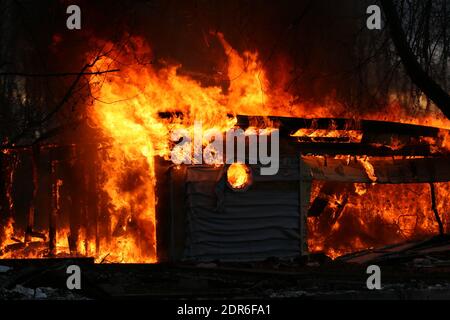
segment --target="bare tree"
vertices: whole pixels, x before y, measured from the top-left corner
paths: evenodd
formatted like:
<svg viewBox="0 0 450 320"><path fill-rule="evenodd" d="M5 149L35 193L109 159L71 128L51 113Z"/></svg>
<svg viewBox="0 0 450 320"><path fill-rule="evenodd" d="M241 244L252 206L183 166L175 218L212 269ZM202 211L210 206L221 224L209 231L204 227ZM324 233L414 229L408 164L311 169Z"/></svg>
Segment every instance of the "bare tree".
<svg viewBox="0 0 450 320"><path fill-rule="evenodd" d="M400 58L407 73L413 82L428 98L432 100L439 109L444 113L447 118L450 118L450 96L430 75L426 68L421 65L411 48L404 30L396 7L392 0L380 0L382 5L393 42ZM430 63L429 49L430 43L430 35L431 1L427 1L423 14L424 32L422 35L423 47L423 59L425 63ZM443 49L443 54L445 61L448 49L446 44ZM445 44L447 35L446 30L446 24L443 28L444 32L443 36ZM443 69L445 73L446 68Z"/></svg>

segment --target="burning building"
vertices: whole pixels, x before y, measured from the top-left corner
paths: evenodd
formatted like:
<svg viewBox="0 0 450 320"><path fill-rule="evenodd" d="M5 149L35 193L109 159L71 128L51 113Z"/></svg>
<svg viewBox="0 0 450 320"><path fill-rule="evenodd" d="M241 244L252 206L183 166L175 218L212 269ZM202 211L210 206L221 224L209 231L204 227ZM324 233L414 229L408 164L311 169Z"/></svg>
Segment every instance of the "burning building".
<svg viewBox="0 0 450 320"><path fill-rule="evenodd" d="M347 119L315 119L268 117L281 130L280 167L276 175L261 175L259 165L219 166L164 166L159 180L162 184L161 189L169 191L159 204L168 228L160 237L171 259L230 260L244 260L293 257L323 250L332 257L356 251L443 233L448 221L440 216L436 198L445 199L448 186L447 152L444 148L439 151L430 143L446 132L436 128L377 121L354 121ZM391 197L408 198L413 194L425 206L418 210L417 206L394 208ZM250 124L264 121L258 117L238 116L237 126L247 129ZM442 213L442 201L439 206Z"/></svg>
<svg viewBox="0 0 450 320"><path fill-rule="evenodd" d="M95 99L89 111L89 118L82 130L101 132L100 138L63 145L48 143L6 151L4 157L11 177L17 174L15 164L19 157L26 157L31 164L33 196L22 228L15 228L20 220L14 216L11 196L7 197L11 214L3 225L2 257L95 256L97 261L144 262L191 260L257 260L271 257L290 258L322 250L332 257L359 250L435 234L447 228L447 221L440 217L447 194L449 175L446 143L447 131L439 128L382 121L333 118L311 118L272 116L272 113L291 114L283 109L270 107L278 99L283 99L282 93L273 97L261 95L259 84L265 72L259 68L257 55L246 53L241 57L219 33L218 38L228 53L230 75L244 69L239 81L232 83L226 95L217 87L202 87L190 77L177 75L177 66L168 66L158 70L133 65L118 75L93 77ZM190 132L198 119L220 132L233 127L244 129L246 145L260 130L279 130L280 138L278 171L273 175L261 175L261 165L251 161L248 156L239 164L197 164L193 158L191 164L173 164L169 156L174 146L169 134L180 127ZM41 193L49 194L46 214L39 216L47 225L46 231L36 230L36 199L43 197ZM260 116L244 116L238 114L247 110L261 98L268 109L259 111ZM146 44L136 38L127 50L148 53ZM407 198L405 207L394 207L391 197ZM114 63L108 58L99 59L101 65ZM188 157L192 157L193 143L187 145ZM12 179L6 186L6 194L11 195ZM417 207L417 201L423 201L423 206ZM199 147L210 142L203 140ZM42 185L43 174L47 184Z"/></svg>
<svg viewBox="0 0 450 320"><path fill-rule="evenodd" d="M75 129L58 126L42 131L32 131L22 135L21 144L5 142L1 159L3 169L0 258L35 258L79 256L95 257L97 262L155 263L165 261L196 260L263 260L271 257L292 258L320 251L333 258L353 252L445 233L449 222L445 214L449 189L448 138L449 122L432 113L425 117L405 118L399 103L387 93L386 109L378 113L366 111L356 116L331 98L324 97L319 104L303 100L284 89L290 85L286 60L279 58L278 70L261 58L257 50L236 50L223 33L209 30L201 34L208 48L216 48L224 60L219 71L211 74L188 72L180 64L156 58L145 37L127 34L119 41L104 40L100 37L90 37L90 45L99 50L90 50L82 57L88 63L78 77L86 79L82 114ZM280 134L278 171L273 175L261 175L261 164L252 163L250 155L232 164L208 163L174 164L169 157L174 144L171 134L178 129L193 132L196 121L223 134L231 128L242 128L246 144L263 130ZM29 193L28 201L17 201L21 188ZM57 51L60 38L55 33L51 48ZM200 148L210 142L201 140Z"/></svg>

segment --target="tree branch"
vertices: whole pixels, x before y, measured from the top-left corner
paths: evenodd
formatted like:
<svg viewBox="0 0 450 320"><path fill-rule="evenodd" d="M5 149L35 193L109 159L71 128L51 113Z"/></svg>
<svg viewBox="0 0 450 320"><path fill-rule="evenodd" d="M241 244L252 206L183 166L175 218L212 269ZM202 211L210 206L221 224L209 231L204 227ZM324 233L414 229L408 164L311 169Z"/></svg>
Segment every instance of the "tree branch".
<svg viewBox="0 0 450 320"><path fill-rule="evenodd" d="M36 128L44 124L48 121L65 105L72 95L77 85L83 76L87 74L96 74L96 72L92 72L86 71L93 67L104 54L98 54L95 58L91 63L88 63L82 68L80 72L75 74L76 77L60 101L54 106L52 110L39 120L28 124L24 129L9 141L9 142L1 147L6 148L13 146L22 138L32 129ZM110 72L119 71L114 69L115 70L106 70Z"/></svg>
<svg viewBox="0 0 450 320"><path fill-rule="evenodd" d="M119 69L111 69L113 70L109 70L90 72L81 72L83 73L75 72L51 73L42 74L40 73L35 73L13 72L0 72L0 76L10 76L31 77L63 77L68 76L89 75L98 75L106 73L117 72L121 70Z"/></svg>
<svg viewBox="0 0 450 320"><path fill-rule="evenodd" d="M435 218L438 224L439 231L439 235L442 236L444 235L444 229L442 221L439 215L439 213L437 209L436 200L435 190L434 183L432 182L429 183L430 187L431 199L431 203L432 211L434 212Z"/></svg>
<svg viewBox="0 0 450 320"><path fill-rule="evenodd" d="M424 70L413 53L409 45L401 24L401 21L394 4L392 0L380 0L383 9L393 42L405 69L408 75L416 86L430 99L434 102L437 107L441 110L446 117L450 119L450 95L435 81Z"/></svg>

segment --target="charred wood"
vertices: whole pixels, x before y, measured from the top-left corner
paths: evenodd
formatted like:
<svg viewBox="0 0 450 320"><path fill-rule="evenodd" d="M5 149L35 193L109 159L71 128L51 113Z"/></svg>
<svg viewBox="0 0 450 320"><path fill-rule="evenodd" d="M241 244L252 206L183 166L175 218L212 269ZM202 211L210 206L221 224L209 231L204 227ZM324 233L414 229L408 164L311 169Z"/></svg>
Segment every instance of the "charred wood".
<svg viewBox="0 0 450 320"><path fill-rule="evenodd" d="M27 226L25 236L25 242L31 241L33 232L35 217L35 213L37 202L37 198L38 190L39 186L38 167L40 156L40 149L39 145L35 145L32 150L32 198L28 209Z"/></svg>
<svg viewBox="0 0 450 320"><path fill-rule="evenodd" d="M57 177L56 172L57 160L51 160L51 170L52 192L52 210L50 210L49 219L49 256L54 256L56 253L56 231L57 233L56 226L57 218L59 210L59 193L60 181Z"/></svg>
<svg viewBox="0 0 450 320"><path fill-rule="evenodd" d="M393 42L407 73L415 85L423 91L428 98L432 100L441 111L450 119L450 96L422 67L409 46L407 38L403 29L401 19L392 0L381 0L382 5Z"/></svg>
<svg viewBox="0 0 450 320"><path fill-rule="evenodd" d="M436 199L434 183L431 182L430 184L430 188L432 209L433 212L436 220L438 224L439 234L441 236L445 235L444 234L444 229L443 224L438 211L436 203Z"/></svg>

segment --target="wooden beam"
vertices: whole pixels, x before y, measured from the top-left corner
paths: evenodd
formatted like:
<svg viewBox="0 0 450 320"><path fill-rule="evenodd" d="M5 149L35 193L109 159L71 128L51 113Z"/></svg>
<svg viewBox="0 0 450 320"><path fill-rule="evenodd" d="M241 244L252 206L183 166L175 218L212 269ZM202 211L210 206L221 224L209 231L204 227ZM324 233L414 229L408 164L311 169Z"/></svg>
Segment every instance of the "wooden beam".
<svg viewBox="0 0 450 320"><path fill-rule="evenodd" d="M440 130L439 128L427 126L401 123L388 121L370 120L361 120L342 118L299 118L287 117L269 116L265 117L261 116L255 116L237 115L237 126L244 129L256 123L262 124L267 123L273 123L279 126L280 131L293 133L300 129L323 129L346 130L360 130L367 134L395 134L418 137L421 136L436 137Z"/></svg>
<svg viewBox="0 0 450 320"><path fill-rule="evenodd" d="M281 138L297 142L298 150L303 154L330 155L342 154L380 156L397 155L411 156L416 155L429 156L436 155L431 152L430 143L422 138L438 138L440 133L450 133L450 131L434 127L375 120L360 120L340 118L317 118L313 119L267 116L269 117L237 115L237 126L245 129L253 125L266 126L273 125L279 129ZM362 134L361 142L356 143L344 136L330 137L317 137L313 139L306 137L295 137L291 136L300 129L317 130L356 131ZM441 150L440 154L448 154L447 150ZM392 143L398 146L391 147Z"/></svg>
<svg viewBox="0 0 450 320"><path fill-rule="evenodd" d="M304 155L326 155L330 156L339 155L355 155L378 156L436 156L443 155L438 153L432 154L431 151L430 146L425 144L419 145L406 145L398 149L393 149L383 145L359 143L331 143L321 142L319 143L298 143L298 151Z"/></svg>
<svg viewBox="0 0 450 320"><path fill-rule="evenodd" d="M51 167L52 199L52 208L49 213L49 256L54 256L56 253L56 235L57 231L56 228L57 217L59 209L59 184L56 172L57 161L52 159L51 160Z"/></svg>
<svg viewBox="0 0 450 320"><path fill-rule="evenodd" d="M369 160L374 169L377 178L376 183L385 184L416 183L443 182L450 181L450 157L443 157L439 158L391 159L390 158ZM329 158L327 159L317 157L305 156L302 159L302 170L301 175L302 179L308 180L312 179L330 181L360 183L372 183L372 182L362 164L353 160L348 163L346 160Z"/></svg>
<svg viewBox="0 0 450 320"><path fill-rule="evenodd" d="M39 174L38 169L40 157L40 149L39 145L34 145L32 149L32 155L31 159L32 163L32 185L33 189L32 194L32 198L29 204L27 220L27 226L25 234L25 242L29 242L32 240L33 234L35 216L35 212L37 204L37 197L39 186Z"/></svg>

